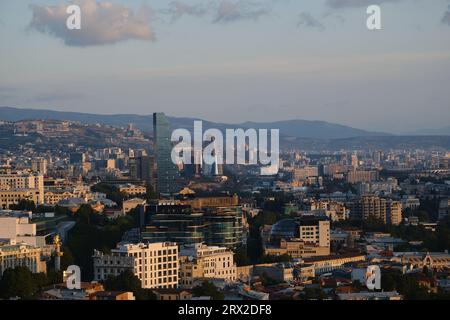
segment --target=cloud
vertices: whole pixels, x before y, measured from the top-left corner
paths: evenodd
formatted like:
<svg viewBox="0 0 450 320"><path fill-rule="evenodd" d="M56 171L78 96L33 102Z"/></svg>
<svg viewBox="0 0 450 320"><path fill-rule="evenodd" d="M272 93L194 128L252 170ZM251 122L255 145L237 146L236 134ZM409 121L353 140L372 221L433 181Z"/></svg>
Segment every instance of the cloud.
<svg viewBox="0 0 450 320"><path fill-rule="evenodd" d="M223 0L218 4L213 22L214 23L220 23L224 24L241 20L256 20L262 16L270 14L270 9L262 3L247 1L243 0L237 1L227 0Z"/></svg>
<svg viewBox="0 0 450 320"><path fill-rule="evenodd" d="M66 12L67 5L49 6L30 5L33 15L29 28L55 37L63 40L66 45L84 47L88 46L105 45L111 44L132 39L151 41L155 41L155 35L150 23L151 14L150 10L144 8L135 12L127 7L104 0L78 0L74 3L80 5L81 9L81 30L69 30L66 26L66 22L68 15Z"/></svg>
<svg viewBox="0 0 450 320"><path fill-rule="evenodd" d="M354 7L367 7L371 5L378 5L384 3L389 3L398 2L402 0L327 0L326 4L330 7L336 9Z"/></svg>
<svg viewBox="0 0 450 320"><path fill-rule="evenodd" d="M450 6L449 4L447 11L445 13L443 18L442 19L442 23L446 24L450 26Z"/></svg>
<svg viewBox="0 0 450 320"><path fill-rule="evenodd" d="M181 18L186 15L197 17L201 17L205 15L208 11L208 6L201 4L194 4L192 5L184 3L180 1L173 1L169 3L169 8L162 11L165 14L169 14L171 17L171 21L173 22Z"/></svg>
<svg viewBox="0 0 450 320"><path fill-rule="evenodd" d="M297 25L298 27L302 27L313 28L317 29L321 31L325 30L325 29L324 25L310 14L305 12L303 12L299 14L299 21Z"/></svg>

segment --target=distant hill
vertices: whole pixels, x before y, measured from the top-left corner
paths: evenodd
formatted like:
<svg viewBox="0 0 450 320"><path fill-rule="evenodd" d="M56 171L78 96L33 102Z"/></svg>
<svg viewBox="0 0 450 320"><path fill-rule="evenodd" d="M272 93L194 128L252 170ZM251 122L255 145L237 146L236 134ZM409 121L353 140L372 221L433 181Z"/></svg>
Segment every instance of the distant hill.
<svg viewBox="0 0 450 320"><path fill-rule="evenodd" d="M288 120L286 121L271 122L265 123L247 122L240 124L234 124L216 123L208 121L203 121L204 129L213 128L221 129L230 128L253 128L280 129L281 136L289 136L297 138L328 139L341 139L359 137L388 136L386 133L372 132L337 124L320 121L294 120ZM152 115L137 115L129 114L107 115L81 113L34 109L23 109L8 107L0 107L0 120L11 121L29 120L33 119L52 120L61 120L78 121L84 123L93 124L98 123L120 127L124 127L131 123L141 129L148 132L152 131ZM191 129L193 126L193 121L201 119L174 117L168 117L173 128L184 128Z"/></svg>
<svg viewBox="0 0 450 320"><path fill-rule="evenodd" d="M420 135L436 135L440 136L445 135L450 135L450 126L442 128L439 128L425 129L417 131L411 133L409 134Z"/></svg>

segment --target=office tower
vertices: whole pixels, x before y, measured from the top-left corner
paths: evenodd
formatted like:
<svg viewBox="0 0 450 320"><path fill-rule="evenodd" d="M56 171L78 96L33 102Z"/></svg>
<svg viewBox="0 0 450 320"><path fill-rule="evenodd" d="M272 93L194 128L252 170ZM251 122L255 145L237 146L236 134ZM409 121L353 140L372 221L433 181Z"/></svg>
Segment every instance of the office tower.
<svg viewBox="0 0 450 320"><path fill-rule="evenodd" d="M178 245L175 243L164 242L160 243L119 244L116 249L112 249L110 254L104 254L96 249L93 256L94 276L95 281L103 281L112 276L117 276L126 270L130 270L140 279L142 288L176 288L178 284L178 273L179 269L178 256Z"/></svg>
<svg viewBox="0 0 450 320"><path fill-rule="evenodd" d="M159 201L148 206L144 223L146 226L142 233L142 241L155 242L173 241L182 244L188 244L205 242L208 245L235 248L242 244L243 231L242 222L242 208L237 202L237 196L232 197L220 197L198 198L188 200L176 201Z"/></svg>
<svg viewBox="0 0 450 320"><path fill-rule="evenodd" d="M204 241L204 233L205 225L203 219L203 213L199 210L193 210L191 206L186 204L182 204L178 202L160 201L157 203L151 204L148 208L145 224L147 225L141 234L143 241L150 242L163 242L167 241L176 242L180 244L185 244L200 243Z"/></svg>
<svg viewBox="0 0 450 320"><path fill-rule="evenodd" d="M155 180L154 182L155 166L154 157L150 156L142 156L130 159L130 178L137 179L145 181L148 186L154 187Z"/></svg>
<svg viewBox="0 0 450 320"><path fill-rule="evenodd" d="M177 167L172 161L171 156L172 148L170 126L168 121L164 113L154 113L153 116L154 141L156 166L156 188L158 193L165 194L171 194L179 191L179 187L177 182L179 177L179 173Z"/></svg>
<svg viewBox="0 0 450 320"><path fill-rule="evenodd" d="M40 174L46 175L47 173L47 160L43 158L37 158L32 160L32 170L35 172L42 173Z"/></svg>

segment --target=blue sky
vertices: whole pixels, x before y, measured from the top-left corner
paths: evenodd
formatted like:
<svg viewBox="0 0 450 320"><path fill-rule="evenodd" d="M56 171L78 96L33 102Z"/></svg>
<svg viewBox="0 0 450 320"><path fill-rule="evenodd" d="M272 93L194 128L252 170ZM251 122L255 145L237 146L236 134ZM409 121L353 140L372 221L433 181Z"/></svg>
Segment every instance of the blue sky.
<svg viewBox="0 0 450 320"><path fill-rule="evenodd" d="M232 0L128 1L112 0L110 9L90 20L89 13L82 12L82 36L58 28L66 23L54 7L51 15L44 10L53 6L63 8L73 2L61 1L1 0L0 5L0 105L83 112L148 114L157 110L176 116L193 116L220 122L265 121L292 119L323 120L366 129L399 132L413 131L417 129L450 126L450 0ZM383 31L368 31L366 27L366 8L368 4L381 4ZM127 7L134 13L119 31L112 33L107 29Z"/></svg>

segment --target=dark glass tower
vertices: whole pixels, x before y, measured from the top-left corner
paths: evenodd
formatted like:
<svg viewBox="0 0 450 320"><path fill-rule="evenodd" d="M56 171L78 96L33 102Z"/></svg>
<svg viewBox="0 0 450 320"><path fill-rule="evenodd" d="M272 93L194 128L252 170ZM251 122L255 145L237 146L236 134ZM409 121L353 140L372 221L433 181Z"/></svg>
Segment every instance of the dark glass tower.
<svg viewBox="0 0 450 320"><path fill-rule="evenodd" d="M158 193L165 194L171 194L179 191L178 179L179 175L178 169L172 161L171 156L172 148L170 126L167 118L164 113L153 113L154 145L156 165L156 188Z"/></svg>

